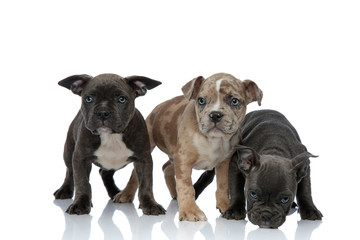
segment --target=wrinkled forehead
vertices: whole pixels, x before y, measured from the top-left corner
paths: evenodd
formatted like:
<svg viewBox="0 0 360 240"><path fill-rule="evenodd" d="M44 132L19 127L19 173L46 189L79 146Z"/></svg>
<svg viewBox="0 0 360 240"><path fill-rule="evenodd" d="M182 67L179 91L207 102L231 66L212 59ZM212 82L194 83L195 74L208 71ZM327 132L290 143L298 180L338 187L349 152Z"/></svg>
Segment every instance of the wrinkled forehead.
<svg viewBox="0 0 360 240"><path fill-rule="evenodd" d="M91 79L84 90L87 92L98 92L111 93L115 91L121 91L125 92L130 91L130 86L126 83L125 79L117 75L113 74L102 74Z"/></svg>
<svg viewBox="0 0 360 240"><path fill-rule="evenodd" d="M202 92L209 96L217 96L218 94L223 95L230 95L236 97L245 97L244 94L245 94L244 89L243 83L238 79L228 74L218 74L212 76L207 79L206 80L202 86L200 92Z"/></svg>
<svg viewBox="0 0 360 240"><path fill-rule="evenodd" d="M291 191L295 191L297 182L296 181L295 175L292 174L289 167L287 166L287 162L282 162L282 160L272 159L272 161L266 161L261 163L259 168L253 172L250 172L248 180L249 180L250 185L254 185L261 186L262 189L266 189L270 193L275 193L289 190Z"/></svg>

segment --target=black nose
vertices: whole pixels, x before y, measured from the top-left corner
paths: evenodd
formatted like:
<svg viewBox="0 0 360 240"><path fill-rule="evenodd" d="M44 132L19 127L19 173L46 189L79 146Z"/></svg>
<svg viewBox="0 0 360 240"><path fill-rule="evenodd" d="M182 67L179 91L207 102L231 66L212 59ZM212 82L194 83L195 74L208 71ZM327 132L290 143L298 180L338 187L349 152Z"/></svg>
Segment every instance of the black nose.
<svg viewBox="0 0 360 240"><path fill-rule="evenodd" d="M224 115L220 112L214 111L215 112L211 112L209 115L209 116L211 120L211 121L215 123L220 121L223 116Z"/></svg>
<svg viewBox="0 0 360 240"><path fill-rule="evenodd" d="M101 110L96 113L99 119L102 120L106 120L109 116L110 114L111 113L105 110Z"/></svg>
<svg viewBox="0 0 360 240"><path fill-rule="evenodd" d="M261 220L265 222L269 222L271 220L271 216L269 215L262 215L261 218Z"/></svg>

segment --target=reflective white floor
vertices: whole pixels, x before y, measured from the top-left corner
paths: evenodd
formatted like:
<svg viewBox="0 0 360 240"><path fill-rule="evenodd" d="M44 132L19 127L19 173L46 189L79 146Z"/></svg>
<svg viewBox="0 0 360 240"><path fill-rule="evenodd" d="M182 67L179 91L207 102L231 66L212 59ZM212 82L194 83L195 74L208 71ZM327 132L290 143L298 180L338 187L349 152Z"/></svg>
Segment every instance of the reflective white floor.
<svg viewBox="0 0 360 240"><path fill-rule="evenodd" d="M178 209L177 202L173 199L167 208L167 214L164 216L153 217L147 216L139 216L138 212L133 204L115 204L109 200L98 219L94 219L90 216L70 216L64 212L65 227L62 239L89 239L92 235L92 226L97 224L103 233L104 239L126 239L130 237L133 239L163 239L197 239L201 238L208 239L245 239L247 225L251 225L251 223L244 221L231 221L221 218L216 218L215 225L205 222L198 222L194 223L186 222L178 222L176 217ZM294 239L311 239L312 232L321 225L322 221L298 221L294 237ZM247 235L246 239L277 239L282 240L287 238L284 232L278 229L274 230L262 229L258 228L250 231ZM71 202L70 200L57 200L53 202L64 211ZM131 231L127 231L129 227ZM118 219L122 221L116 221Z"/></svg>

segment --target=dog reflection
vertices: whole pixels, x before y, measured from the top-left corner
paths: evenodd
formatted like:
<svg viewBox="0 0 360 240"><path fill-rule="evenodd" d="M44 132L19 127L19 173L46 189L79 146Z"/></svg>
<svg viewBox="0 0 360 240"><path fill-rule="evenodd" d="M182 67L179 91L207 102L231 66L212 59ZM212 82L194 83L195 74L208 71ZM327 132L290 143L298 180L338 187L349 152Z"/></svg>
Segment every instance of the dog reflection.
<svg viewBox="0 0 360 240"><path fill-rule="evenodd" d="M92 216L90 215L70 215L65 212L68 206L73 203L72 199L69 199L65 200L54 200L54 204L59 207L62 211L64 215L65 221L65 228L62 239L64 240L67 239L86 240L90 238Z"/></svg>
<svg viewBox="0 0 360 240"><path fill-rule="evenodd" d="M122 232L121 222L114 222L113 218L116 210L120 211L125 215L131 229L132 239L152 239L154 225L161 222L161 230L168 239L197 239L197 234L201 234L206 239L265 239L272 239L287 240L285 234L279 229L263 229L259 228L250 232L246 235L246 229L247 221L243 220L239 221L231 220L227 220L221 217L216 219L215 232L209 222L181 222L177 221L178 205L176 200L172 200L168 206L166 215L156 216L139 215L133 203L116 204L109 200L97 222L104 233L104 239L126 239ZM65 224L65 228L62 239L71 239L84 240L90 238L92 215L70 215L65 212L67 208L72 202L71 198L70 200L55 200L54 204L60 208L64 214ZM311 239L312 232L321 225L322 221L312 221L300 220L298 224L295 235L295 240L304 240Z"/></svg>
<svg viewBox="0 0 360 240"><path fill-rule="evenodd" d="M180 221L176 220L178 227L176 226L175 221L175 217L179 210L178 204L176 200L172 200L169 205L166 211L167 211L165 218L161 225L162 230L168 239L172 240L173 239L196 239L195 236L199 231L206 239L214 239L214 234L211 226L208 222L204 221L194 222Z"/></svg>
<svg viewBox="0 0 360 240"><path fill-rule="evenodd" d="M113 218L114 214L116 210L123 212L127 219L129 223L131 229L132 235L132 239L147 239L151 238L154 224L160 222L164 220L164 215L154 216L149 216L145 215L139 216L137 211L133 203L125 203L119 204L115 203L111 200L109 200L100 217L98 223L100 227L104 233L104 239L124 239L121 230L121 223L114 223Z"/></svg>

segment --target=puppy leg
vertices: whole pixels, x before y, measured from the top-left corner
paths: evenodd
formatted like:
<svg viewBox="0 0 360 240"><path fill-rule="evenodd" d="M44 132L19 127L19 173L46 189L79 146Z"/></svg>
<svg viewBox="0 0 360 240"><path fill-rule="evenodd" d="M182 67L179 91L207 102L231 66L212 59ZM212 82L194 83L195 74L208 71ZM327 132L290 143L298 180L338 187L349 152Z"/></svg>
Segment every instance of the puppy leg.
<svg viewBox="0 0 360 240"><path fill-rule="evenodd" d="M175 157L174 162L175 166L176 182L177 197L179 208L179 221L206 221L207 219L205 215L195 203L195 193L194 189L192 185L191 177L192 167L185 164L180 164L185 161L180 157Z"/></svg>
<svg viewBox="0 0 360 240"><path fill-rule="evenodd" d="M310 170L310 166L307 171L307 174L301 181L298 185L297 194L297 202L298 202L301 219L314 220L321 220L323 216L321 212L318 210L313 202L311 194Z"/></svg>
<svg viewBox="0 0 360 240"><path fill-rule="evenodd" d="M135 170L133 169L132 173L128 182L124 190L118 193L114 196L113 201L116 203L129 203L133 202L136 191L138 187L138 182Z"/></svg>
<svg viewBox="0 0 360 240"><path fill-rule="evenodd" d="M205 171L200 177L194 185L195 193L195 198L196 200L199 196L208 185L213 181L215 174L215 167L214 169Z"/></svg>
<svg viewBox="0 0 360 240"><path fill-rule="evenodd" d="M59 189L54 192L55 199L68 199L73 197L74 189L73 168L72 164L72 160L74 149L75 144L73 140L71 135L69 134L69 130L67 138L65 143L63 156L66 167L67 167L65 179L62 185Z"/></svg>
<svg viewBox="0 0 360 240"><path fill-rule="evenodd" d="M170 161L172 160L169 160L163 165L163 169L165 181L172 198L175 199L177 198L176 187L175 175L175 171L173 162Z"/></svg>
<svg viewBox="0 0 360 240"><path fill-rule="evenodd" d="M113 199L116 194L120 192L120 190L116 185L113 178L115 171L113 170L107 170L99 168L99 174L101 175L104 185L107 191L110 198Z"/></svg>
<svg viewBox="0 0 360 240"><path fill-rule="evenodd" d="M236 161L231 160L229 168L229 190L231 198L230 202L230 206L221 216L227 219L233 219L240 220L245 219L246 215L245 204L245 197L244 192L245 178L241 172L239 170Z"/></svg>
<svg viewBox="0 0 360 240"><path fill-rule="evenodd" d="M224 213L228 208L230 203L229 198L228 176L230 158L225 160L225 161L216 166L217 187L216 194L216 205L217 209L219 209L221 213Z"/></svg>
<svg viewBox="0 0 360 240"><path fill-rule="evenodd" d="M74 171L75 193L75 198L72 204L67 208L66 212L70 214L78 214L76 215L86 214L90 213L91 207L91 187L89 181L90 172L91 172L92 163L90 160L81 158L74 153L73 166Z"/></svg>
<svg viewBox="0 0 360 240"><path fill-rule="evenodd" d="M66 173L65 179L62 185L59 189L54 192L55 199L68 199L72 198L74 191L74 187L73 172L71 168L67 168Z"/></svg>
<svg viewBox="0 0 360 240"><path fill-rule="evenodd" d="M165 214L165 209L155 201L153 194L153 179L152 175L153 167L152 158L149 152L144 158L134 161L134 166L136 173L139 185L138 198L139 196L140 207L143 211L144 214L149 215L158 215Z"/></svg>

